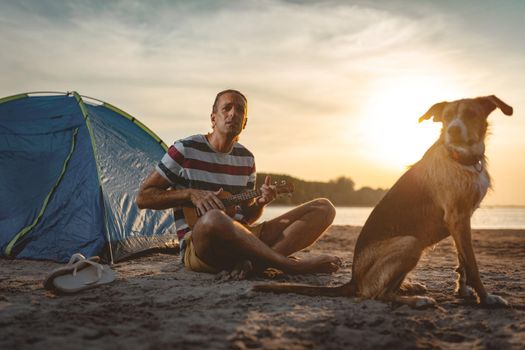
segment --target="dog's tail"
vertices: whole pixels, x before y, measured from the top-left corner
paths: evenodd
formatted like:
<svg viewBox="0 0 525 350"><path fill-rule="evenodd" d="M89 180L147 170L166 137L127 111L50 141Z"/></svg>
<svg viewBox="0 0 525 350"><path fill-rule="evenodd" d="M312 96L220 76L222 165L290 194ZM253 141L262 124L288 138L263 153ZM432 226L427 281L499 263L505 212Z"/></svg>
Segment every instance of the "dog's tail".
<svg viewBox="0 0 525 350"><path fill-rule="evenodd" d="M253 291L266 292L271 292L279 294L288 293L292 293L311 296L328 296L332 297L345 296L350 297L355 296L355 288L352 282L350 282L343 285L335 287L329 287L315 286L300 284L262 284L253 286Z"/></svg>

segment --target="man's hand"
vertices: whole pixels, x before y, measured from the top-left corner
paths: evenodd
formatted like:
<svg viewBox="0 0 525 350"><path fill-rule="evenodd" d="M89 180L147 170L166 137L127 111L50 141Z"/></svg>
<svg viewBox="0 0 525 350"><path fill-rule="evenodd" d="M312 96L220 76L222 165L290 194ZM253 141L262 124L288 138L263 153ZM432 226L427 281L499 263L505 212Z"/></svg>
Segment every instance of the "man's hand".
<svg viewBox="0 0 525 350"><path fill-rule="evenodd" d="M200 215L202 215L210 210L215 209L225 210L224 203L217 197L223 190L222 188L215 192L202 190L192 189L190 191L190 199L193 204L198 210Z"/></svg>
<svg viewBox="0 0 525 350"><path fill-rule="evenodd" d="M262 206L266 205L272 201L277 197L276 187L275 185L271 185L271 176L266 176L264 183L261 187L261 196L257 198L257 203Z"/></svg>

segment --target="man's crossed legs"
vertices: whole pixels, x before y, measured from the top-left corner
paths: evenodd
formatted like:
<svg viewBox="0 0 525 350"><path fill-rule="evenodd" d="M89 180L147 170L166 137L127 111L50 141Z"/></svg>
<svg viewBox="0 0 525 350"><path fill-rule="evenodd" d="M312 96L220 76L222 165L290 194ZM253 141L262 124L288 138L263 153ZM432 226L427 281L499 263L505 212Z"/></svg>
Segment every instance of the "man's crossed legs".
<svg viewBox="0 0 525 350"><path fill-rule="evenodd" d="M192 231L191 245L195 255L207 265L217 270L231 270L243 263L253 264L255 269L262 270L268 267L273 267L292 274L327 272L335 272L340 266L340 258L329 255L322 255L300 259L289 259L290 255L311 245L322 235L332 222L335 216L335 208L328 199L317 199L306 203L278 217L264 223L261 230L255 235L246 227L227 216L222 210L211 210L199 219Z"/></svg>

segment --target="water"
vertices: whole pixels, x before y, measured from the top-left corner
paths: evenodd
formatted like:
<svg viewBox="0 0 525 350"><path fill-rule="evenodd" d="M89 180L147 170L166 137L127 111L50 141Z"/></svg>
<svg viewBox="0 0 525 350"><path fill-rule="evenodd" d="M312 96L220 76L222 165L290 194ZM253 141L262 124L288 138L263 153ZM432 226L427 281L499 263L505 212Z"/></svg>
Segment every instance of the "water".
<svg viewBox="0 0 525 350"><path fill-rule="evenodd" d="M525 207L482 207L475 212L472 218L472 227L476 229L525 229ZM362 226L366 220L373 208L371 207L338 207L336 216L334 220L334 225L343 225ZM291 209L291 207L281 206L267 206L261 219L266 220L273 218Z"/></svg>

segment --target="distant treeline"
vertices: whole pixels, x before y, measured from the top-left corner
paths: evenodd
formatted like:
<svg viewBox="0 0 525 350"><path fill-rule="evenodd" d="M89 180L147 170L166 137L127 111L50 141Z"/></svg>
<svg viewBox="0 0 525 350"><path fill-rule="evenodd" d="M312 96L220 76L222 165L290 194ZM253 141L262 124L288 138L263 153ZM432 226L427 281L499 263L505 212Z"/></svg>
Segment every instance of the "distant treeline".
<svg viewBox="0 0 525 350"><path fill-rule="evenodd" d="M301 180L287 175L262 173L257 173L257 185L259 186L263 183L266 176L270 175L273 182L277 181L279 183L283 180L294 185L294 193L290 196L283 195L271 204L284 205L296 205L320 197L328 198L335 206L375 206L388 190L384 189L373 189L369 187L363 187L357 190L355 188L355 184L350 178L342 177L326 182L314 182Z"/></svg>

